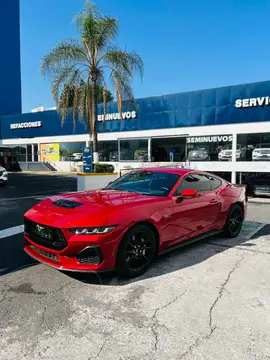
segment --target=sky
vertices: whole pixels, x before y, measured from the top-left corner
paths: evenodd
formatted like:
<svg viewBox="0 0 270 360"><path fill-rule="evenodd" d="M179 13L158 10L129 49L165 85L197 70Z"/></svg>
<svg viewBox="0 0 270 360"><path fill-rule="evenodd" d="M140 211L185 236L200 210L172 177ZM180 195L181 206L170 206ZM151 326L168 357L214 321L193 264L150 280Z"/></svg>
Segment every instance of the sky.
<svg viewBox="0 0 270 360"><path fill-rule="evenodd" d="M144 78L142 83L138 77L133 80L134 97L146 97L230 85L266 80L270 79L270 0L129 0L94 0L101 11L117 18L120 22L120 32L116 41L117 45L130 51L134 50L140 54L144 62ZM51 94L51 85L48 79L43 79L40 74L40 64L42 57L61 41L67 38L78 38L78 33L72 21L75 14L83 8L84 0L21 0L21 56L22 78L23 112L29 112L34 108L40 106L55 106Z"/></svg>

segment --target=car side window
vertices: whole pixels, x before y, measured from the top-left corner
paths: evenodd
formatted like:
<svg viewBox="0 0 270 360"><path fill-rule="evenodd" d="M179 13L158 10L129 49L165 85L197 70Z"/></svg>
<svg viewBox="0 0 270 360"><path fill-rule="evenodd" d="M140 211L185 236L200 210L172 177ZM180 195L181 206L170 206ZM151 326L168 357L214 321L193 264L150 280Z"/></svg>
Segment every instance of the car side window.
<svg viewBox="0 0 270 360"><path fill-rule="evenodd" d="M210 179L211 189L213 190L217 189L220 185L221 187L222 182L221 180L211 176L208 178Z"/></svg>
<svg viewBox="0 0 270 360"><path fill-rule="evenodd" d="M183 190L188 189L197 190L198 192L207 191L211 191L211 184L209 179L206 175L200 174L190 174L183 178L174 195L175 196L180 196L183 191Z"/></svg>

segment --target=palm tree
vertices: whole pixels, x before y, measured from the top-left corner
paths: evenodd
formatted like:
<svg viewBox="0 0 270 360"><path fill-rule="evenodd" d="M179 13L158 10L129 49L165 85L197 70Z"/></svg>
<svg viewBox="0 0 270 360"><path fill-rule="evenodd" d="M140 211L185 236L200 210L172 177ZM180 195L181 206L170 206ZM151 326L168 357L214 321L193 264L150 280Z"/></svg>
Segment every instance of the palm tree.
<svg viewBox="0 0 270 360"><path fill-rule="evenodd" d="M123 103L128 101L132 106L136 107L131 85L134 72L138 72L142 80L143 70L143 62L140 56L135 52L129 52L120 49L113 43L118 33L119 27L119 23L115 18L101 14L95 6L87 0L85 9L75 17L75 21L80 34L80 41L68 40L62 42L49 53L43 57L41 65L41 72L43 76L49 75L52 82L52 94L54 99L61 114L63 124L68 116L69 98L67 91L66 96L62 96L61 107L59 106L60 98L65 85L74 89L73 114L74 127L76 124L77 113L80 120L86 120L89 128L89 134L92 142L94 162L98 162L97 123L97 101L98 89L100 86L104 89L103 93L104 115L106 115L108 81L111 82L114 88L118 112L122 114Z"/></svg>
<svg viewBox="0 0 270 360"><path fill-rule="evenodd" d="M65 85L63 88L62 92L59 99L59 108L69 106L67 107L72 108L74 105L75 92L75 88L74 86L70 87L72 86ZM114 98L110 90L105 90L101 85L97 85L97 104L103 103L103 92L106 91L106 98L107 102L113 102ZM80 88L83 88L84 82L82 82L79 88L79 94L82 89Z"/></svg>

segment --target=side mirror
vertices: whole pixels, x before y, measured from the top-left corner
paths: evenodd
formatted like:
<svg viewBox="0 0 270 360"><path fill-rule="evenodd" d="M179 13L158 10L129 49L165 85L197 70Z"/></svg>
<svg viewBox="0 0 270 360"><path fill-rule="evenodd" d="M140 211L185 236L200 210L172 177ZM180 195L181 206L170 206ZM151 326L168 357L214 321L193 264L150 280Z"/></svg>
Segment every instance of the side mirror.
<svg viewBox="0 0 270 360"><path fill-rule="evenodd" d="M197 190L191 189L185 189L180 196L182 198L189 198L196 197L198 194Z"/></svg>

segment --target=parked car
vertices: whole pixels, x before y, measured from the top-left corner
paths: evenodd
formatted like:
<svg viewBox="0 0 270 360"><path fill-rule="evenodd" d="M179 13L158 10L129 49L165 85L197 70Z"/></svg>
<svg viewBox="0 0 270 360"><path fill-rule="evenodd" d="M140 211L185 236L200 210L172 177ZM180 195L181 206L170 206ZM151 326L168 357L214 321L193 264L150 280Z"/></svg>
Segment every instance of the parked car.
<svg viewBox="0 0 270 360"><path fill-rule="evenodd" d="M207 149L203 148L199 148L201 149L193 149L188 152L187 160L192 161L209 161L210 159L210 157Z"/></svg>
<svg viewBox="0 0 270 360"><path fill-rule="evenodd" d="M266 143L264 144L257 144L255 148L252 153L252 160L255 161L265 161L270 160L270 143Z"/></svg>
<svg viewBox="0 0 270 360"><path fill-rule="evenodd" d="M248 195L255 197L258 196L265 196L269 197L270 195L270 178L260 178L256 179L253 179L249 181L248 180L247 187Z"/></svg>
<svg viewBox="0 0 270 360"><path fill-rule="evenodd" d="M8 175L7 171L4 167L0 166L0 185L4 186L7 185L8 181Z"/></svg>
<svg viewBox="0 0 270 360"><path fill-rule="evenodd" d="M230 144L231 145L227 145L219 152L218 157L220 161L225 161L223 160L231 161L232 159L232 145ZM236 158L237 160L244 159L245 157L245 149L243 149L242 150L241 145L237 145L236 154Z"/></svg>
<svg viewBox="0 0 270 360"><path fill-rule="evenodd" d="M82 153L72 153L74 154L70 155L68 159L71 161L82 161Z"/></svg>
<svg viewBox="0 0 270 360"><path fill-rule="evenodd" d="M126 277L135 277L145 272L157 255L206 237L223 232L230 238L238 236L247 211L247 199L245 186L231 184L217 176L202 172L188 169L160 168L151 168L138 171L132 171L108 185L105 189L51 196L36 205L25 214L25 251L33 258L60 270L86 272L97 272L115 269L118 275Z"/></svg>

